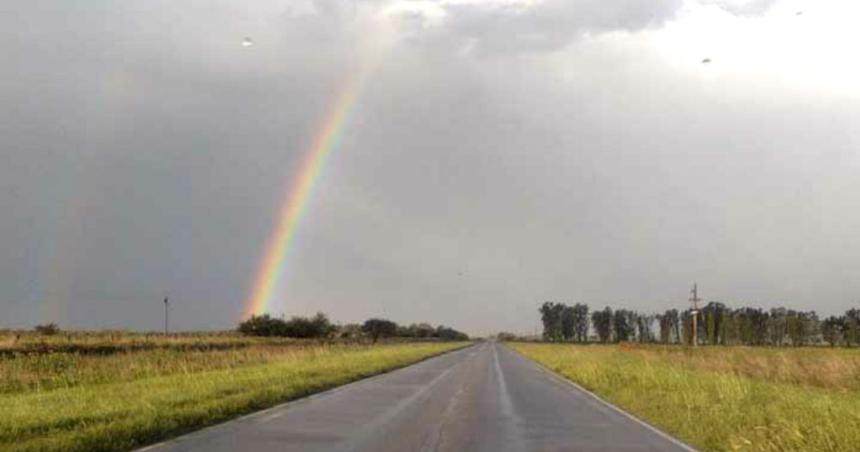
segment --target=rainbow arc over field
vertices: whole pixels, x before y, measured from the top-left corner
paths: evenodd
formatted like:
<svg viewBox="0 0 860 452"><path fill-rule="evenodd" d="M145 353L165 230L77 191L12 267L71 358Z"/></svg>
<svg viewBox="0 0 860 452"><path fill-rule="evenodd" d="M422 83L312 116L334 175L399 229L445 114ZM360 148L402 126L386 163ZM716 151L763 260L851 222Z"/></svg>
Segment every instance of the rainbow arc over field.
<svg viewBox="0 0 860 452"><path fill-rule="evenodd" d="M298 228L312 198L313 193L330 155L338 146L350 114L358 99L359 92L370 69L366 68L353 75L346 77L340 85L324 119L313 139L281 205L277 224L264 250L263 257L254 281L251 296L246 303L244 317L262 314L268 310L295 239Z"/></svg>

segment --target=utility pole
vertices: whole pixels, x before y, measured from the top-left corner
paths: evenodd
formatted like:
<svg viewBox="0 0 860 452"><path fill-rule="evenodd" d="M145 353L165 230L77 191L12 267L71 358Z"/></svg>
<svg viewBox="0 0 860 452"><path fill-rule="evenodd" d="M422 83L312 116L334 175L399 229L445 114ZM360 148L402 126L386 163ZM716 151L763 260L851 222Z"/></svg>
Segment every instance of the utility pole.
<svg viewBox="0 0 860 452"><path fill-rule="evenodd" d="M169 324L168 323L169 301L167 297L165 297L163 301L164 303L164 334L167 335L169 330L168 328Z"/></svg>
<svg viewBox="0 0 860 452"><path fill-rule="evenodd" d="M697 347L697 320L699 309L698 304L700 300L697 293L697 285L694 281L694 285L691 291L691 297L689 301L691 302L693 308L691 312L692 316L692 343L693 347Z"/></svg>

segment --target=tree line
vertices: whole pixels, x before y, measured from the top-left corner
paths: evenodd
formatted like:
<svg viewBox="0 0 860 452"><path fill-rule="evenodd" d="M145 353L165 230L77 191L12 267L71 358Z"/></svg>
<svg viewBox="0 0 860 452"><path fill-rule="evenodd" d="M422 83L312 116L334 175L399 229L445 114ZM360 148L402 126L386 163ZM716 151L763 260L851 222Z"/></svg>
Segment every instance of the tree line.
<svg viewBox="0 0 860 452"><path fill-rule="evenodd" d="M850 309L842 315L820 319L815 311L801 311L781 307L768 310L750 307L733 309L720 302L710 302L696 313L697 333L697 343L703 345L800 346L826 344L832 346L860 346L860 309ZM670 309L658 314L641 313L634 310L605 308L593 311L586 304L578 303L571 306L564 303L546 302L539 307L543 329L543 339L547 341L584 343L592 341L610 343L633 341L645 343L652 342L668 344L693 344L693 310Z"/></svg>
<svg viewBox="0 0 860 452"><path fill-rule="evenodd" d="M366 338L376 342L381 338L432 339L451 341L470 340L467 334L446 326L440 325L435 327L427 323L411 324L407 326L402 326L388 319L372 318L361 324L351 324L341 325L332 323L323 312L310 317L295 316L287 320L265 314L257 316L253 316L239 324L238 331L243 334L253 336L266 336L289 337L293 338L346 339L358 340Z"/></svg>

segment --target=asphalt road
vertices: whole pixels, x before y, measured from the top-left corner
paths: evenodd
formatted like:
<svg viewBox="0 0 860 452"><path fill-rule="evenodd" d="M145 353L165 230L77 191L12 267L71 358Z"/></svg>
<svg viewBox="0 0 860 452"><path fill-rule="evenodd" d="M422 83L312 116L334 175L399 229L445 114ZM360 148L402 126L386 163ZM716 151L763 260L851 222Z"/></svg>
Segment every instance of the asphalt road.
<svg viewBox="0 0 860 452"><path fill-rule="evenodd" d="M496 343L485 343L422 362L418 364L216 426L149 448L158 452L181 451L476 451L681 451L691 449L635 420L565 382L509 349Z"/></svg>

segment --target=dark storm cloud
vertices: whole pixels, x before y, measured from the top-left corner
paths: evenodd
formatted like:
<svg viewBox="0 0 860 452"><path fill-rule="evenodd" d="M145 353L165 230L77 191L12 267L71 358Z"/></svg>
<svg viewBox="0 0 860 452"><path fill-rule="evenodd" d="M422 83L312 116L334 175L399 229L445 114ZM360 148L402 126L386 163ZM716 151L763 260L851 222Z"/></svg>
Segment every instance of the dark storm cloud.
<svg viewBox="0 0 860 452"><path fill-rule="evenodd" d="M14 324L31 323L43 318L87 326L155 326L159 320L151 305L167 294L176 298L177 315L188 328L228 327L237 316L288 177L325 105L342 51L320 25L329 18L314 14L291 17L266 17L278 25L267 28L225 1L202 8L169 9L163 4L130 4L122 8L96 3L66 4L56 9L24 6L2 24L11 37L0 44L11 63L0 84L3 107L1 179L8 188L0 196L3 212L3 303L13 309L7 318ZM260 45L250 50L241 47L241 38L251 30ZM305 40L317 45L281 45Z"/></svg>

